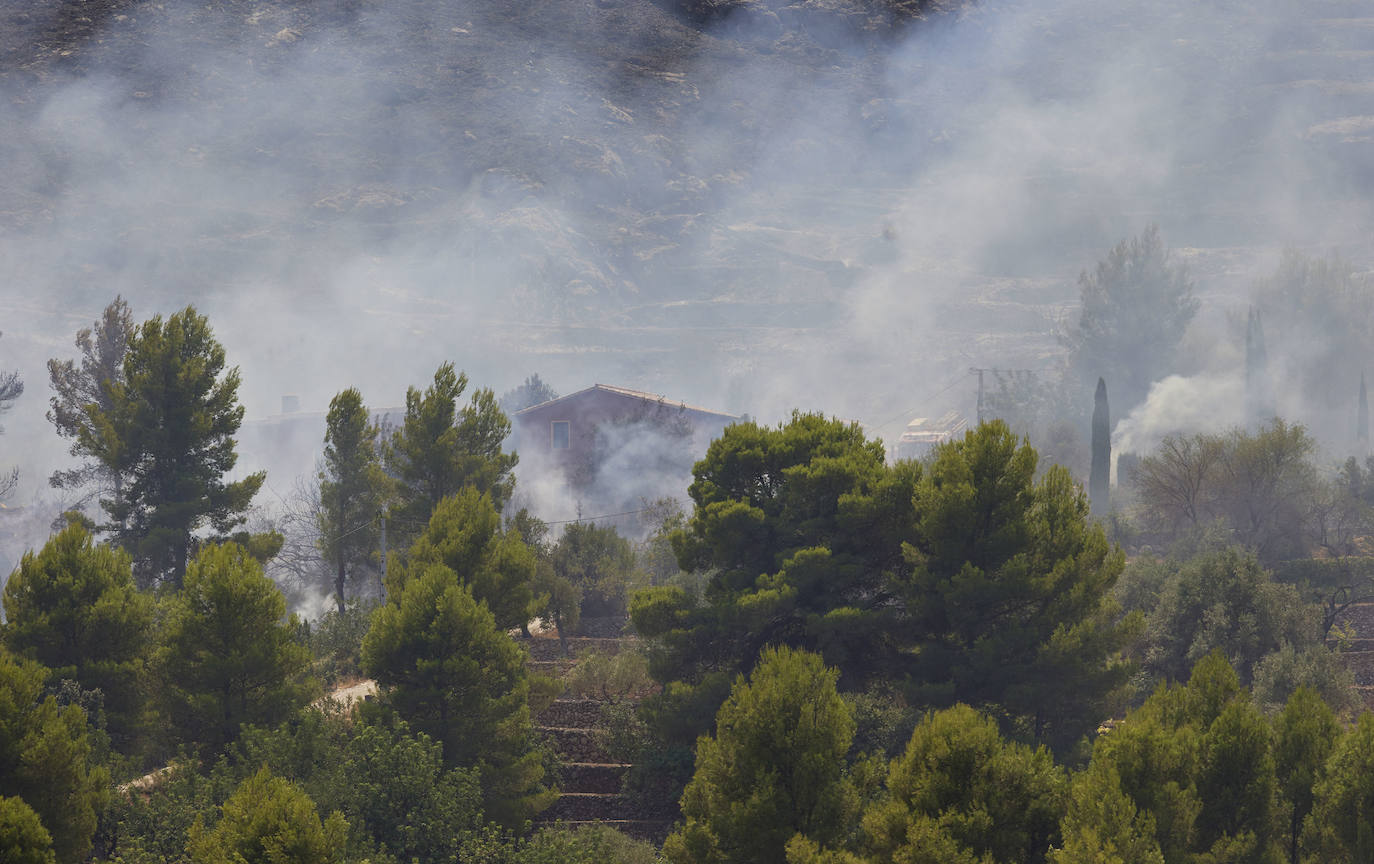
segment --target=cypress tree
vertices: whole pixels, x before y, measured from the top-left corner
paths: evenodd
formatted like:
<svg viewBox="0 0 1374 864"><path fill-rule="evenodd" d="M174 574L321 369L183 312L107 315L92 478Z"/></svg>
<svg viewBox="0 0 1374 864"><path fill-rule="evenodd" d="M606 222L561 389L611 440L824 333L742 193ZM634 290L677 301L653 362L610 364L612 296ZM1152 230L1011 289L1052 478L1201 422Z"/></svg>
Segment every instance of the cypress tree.
<svg viewBox="0 0 1374 864"><path fill-rule="evenodd" d="M1365 378L1362 372L1360 382L1357 419L1357 441L1363 451L1368 452L1369 436L1369 409Z"/></svg>
<svg viewBox="0 0 1374 864"><path fill-rule="evenodd" d="M1109 409L1105 381L1101 376L1097 384L1094 409L1092 418L1091 461L1089 488L1089 495L1092 512L1099 514L1104 513L1109 509L1110 435Z"/></svg>
<svg viewBox="0 0 1374 864"><path fill-rule="evenodd" d="M1246 343L1246 402L1247 424L1253 428L1258 428L1278 416L1268 376L1267 358L1260 314L1252 306L1248 312Z"/></svg>

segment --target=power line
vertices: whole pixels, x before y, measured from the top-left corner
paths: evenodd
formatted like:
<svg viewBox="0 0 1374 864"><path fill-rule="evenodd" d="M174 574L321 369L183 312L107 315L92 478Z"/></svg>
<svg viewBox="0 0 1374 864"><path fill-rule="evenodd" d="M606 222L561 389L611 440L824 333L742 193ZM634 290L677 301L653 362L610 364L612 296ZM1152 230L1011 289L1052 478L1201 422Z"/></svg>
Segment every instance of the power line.
<svg viewBox="0 0 1374 864"><path fill-rule="evenodd" d="M543 520L545 525L558 525L582 522L586 522L629 515L634 515L647 512L652 512L658 508L648 507L633 510L558 520ZM415 526L423 528L428 526L428 522L400 517L388 516L389 521Z"/></svg>
<svg viewBox="0 0 1374 864"><path fill-rule="evenodd" d="M657 508L650 507L616 513L604 514L578 518L561 520L546 521L545 525L553 525L573 523L585 521L594 521L600 519L610 518L628 515L633 515L652 511Z"/></svg>
<svg viewBox="0 0 1374 864"><path fill-rule="evenodd" d="M961 373L937 391L924 397L921 402L914 406L888 420L873 427L875 429L880 429L892 423L906 418L931 400L945 393L964 380L964 373Z"/></svg>
<svg viewBox="0 0 1374 864"><path fill-rule="evenodd" d="M333 545L351 535L366 528L374 526L378 524L378 520L374 519L358 526L330 540L325 541L324 545L328 546Z"/></svg>

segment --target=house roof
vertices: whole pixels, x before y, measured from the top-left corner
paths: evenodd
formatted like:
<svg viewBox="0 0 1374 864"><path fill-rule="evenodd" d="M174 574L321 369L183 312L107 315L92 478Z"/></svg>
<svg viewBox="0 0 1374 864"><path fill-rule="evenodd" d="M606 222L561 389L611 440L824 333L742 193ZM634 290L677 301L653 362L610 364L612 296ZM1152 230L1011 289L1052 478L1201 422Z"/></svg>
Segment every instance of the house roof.
<svg viewBox="0 0 1374 864"><path fill-rule="evenodd" d="M513 416L518 417L552 405L573 400L596 391L601 391L632 399L678 406L686 410L730 420L739 420L738 415L717 411L667 399L665 396L611 385L596 384L592 386L561 397L531 406L514 412Z"/></svg>

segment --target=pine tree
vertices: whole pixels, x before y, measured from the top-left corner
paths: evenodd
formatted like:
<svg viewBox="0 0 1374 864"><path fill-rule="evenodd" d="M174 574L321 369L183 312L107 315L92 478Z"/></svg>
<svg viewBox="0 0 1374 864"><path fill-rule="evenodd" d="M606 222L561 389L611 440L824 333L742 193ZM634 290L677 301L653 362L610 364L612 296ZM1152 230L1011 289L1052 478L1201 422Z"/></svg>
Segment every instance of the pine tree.
<svg viewBox="0 0 1374 864"><path fill-rule="evenodd" d="M510 421L501 410L491 389L476 390L467 406L459 410L458 401L468 385L467 375L456 372L452 363L445 363L436 371L432 385L423 391L413 387L407 392L405 418L386 447L388 468L399 479L400 515L412 525L423 525L440 501L468 485L489 494L499 510L512 493L514 482L511 472L517 461L516 454L503 452L502 445L510 430Z"/></svg>
<svg viewBox="0 0 1374 864"><path fill-rule="evenodd" d="M523 626L529 621L533 583L537 566L535 554L524 542L518 531L501 529L500 515L490 497L469 486L439 502L423 531L413 544L405 562L388 572L386 590L389 596L399 596L413 574L422 573L427 566L439 564L449 569L460 583L468 587L475 599L486 605L502 630Z"/></svg>
<svg viewBox="0 0 1374 864"><path fill-rule="evenodd" d="M94 544L83 526L75 522L50 539L39 553L27 553L4 587L3 602L8 623L3 632L5 643L17 654L37 661L50 668L53 680L73 679L84 689L102 691L109 730L117 745L125 745L136 727L143 708L142 682L152 619L151 598L136 591L129 557L120 550Z"/></svg>
<svg viewBox="0 0 1374 864"><path fill-rule="evenodd" d="M85 713L75 705L60 707L52 694L46 692L47 669L36 663L15 656L0 646L0 796L18 796L31 808L51 835L58 864L75 864L88 858L98 814L106 802L108 775L103 769L89 769L90 747Z"/></svg>
<svg viewBox="0 0 1374 864"><path fill-rule="evenodd" d="M156 660L162 703L180 739L201 745L203 753L213 754L237 737L241 724L275 725L310 700L317 686L308 676L311 655L298 638L299 625L294 616L288 616L283 595L250 555L235 543L203 548L187 569L183 590L173 599L165 621Z"/></svg>
<svg viewBox="0 0 1374 864"><path fill-rule="evenodd" d="M1298 864L1302 826L1314 804L1314 788L1323 775L1327 761L1340 735L1341 727L1334 713L1314 690L1301 686L1291 697L1275 721L1274 747L1277 778L1279 782L1283 805L1282 833L1290 864Z"/></svg>
<svg viewBox="0 0 1374 864"><path fill-rule="evenodd" d="M165 581L179 586L197 533L207 523L223 536L242 523L252 499L266 479L263 471L227 484L222 478L238 462L233 436L241 425L244 409L237 403L238 368L225 369L225 350L214 337L206 318L189 306L164 320L158 315L143 323L129 338L122 381L113 382L108 409L92 403L85 408L90 423L77 429L77 444L101 461L104 471L122 478L101 505L113 521L104 528L134 557L136 576L143 587Z"/></svg>
<svg viewBox="0 0 1374 864"><path fill-rule="evenodd" d="M863 824L868 843L881 861L955 861L986 864L1041 864L1058 834L1068 785L1064 770L1056 766L1048 750L1003 740L994 720L963 704L926 715L914 730L905 752L891 762L887 780L888 799L877 802L864 814ZM936 848L944 854L929 855Z"/></svg>
<svg viewBox="0 0 1374 864"><path fill-rule="evenodd" d="M377 519L388 481L380 466L377 450L378 429L371 422L359 391L351 388L338 393L331 401L326 420L324 468L321 474L319 523L321 551L335 569L334 592L339 615L345 612L348 571L369 561L378 539Z"/></svg>
<svg viewBox="0 0 1374 864"><path fill-rule="evenodd" d="M797 833L822 844L840 839L855 815L856 795L844 776L844 761L855 732L852 710L836 692L837 670L827 668L818 655L786 648L766 648L749 679L737 678L729 697L717 715L715 735L698 740L695 774L681 801L687 824L664 844L665 857L673 864L783 864L787 842Z"/></svg>
<svg viewBox="0 0 1374 864"><path fill-rule="evenodd" d="M1034 739L1058 749L1072 746L1110 712L1110 701L1132 672L1118 654L1138 632L1139 618L1119 615L1111 591L1124 565L1124 555L1109 544L1101 527L1088 521L1086 496L1064 468L1054 465L1036 479L1037 453L1015 437L1002 421L992 421L938 448L914 496L920 537L907 550L912 569L901 587L905 611L904 634L920 647L908 657L912 697L920 704L947 705L960 701L1016 719Z"/></svg>
<svg viewBox="0 0 1374 864"><path fill-rule="evenodd" d="M47 363L52 394L47 418L61 437L71 439L69 453L89 460L78 468L55 471L48 480L53 489L85 490L86 497L119 491L124 476L112 466L113 451L119 444L108 437L109 430L102 427L98 419L114 412L114 387L124 381L124 360L135 326L129 304L118 296L104 310L100 320L77 332L74 342L80 353L80 366L73 360L50 359Z"/></svg>
<svg viewBox="0 0 1374 864"><path fill-rule="evenodd" d="M498 627L490 611L444 565L430 564L407 580L374 615L372 625L363 642L363 670L378 681L383 706L395 711L415 729L441 742L446 765L480 768L485 802L484 813L512 828L550 804L554 794L542 787L543 769L539 754L533 750L529 681L524 650Z"/></svg>
<svg viewBox="0 0 1374 864"><path fill-rule="evenodd" d="M186 851L191 864L331 864L343 861L348 827L341 813L335 812L322 822L314 803L304 791L284 778L274 776L264 767L255 775L241 783L221 808L221 819L208 831L199 816L190 831Z"/></svg>
<svg viewBox="0 0 1374 864"><path fill-rule="evenodd" d="M0 860L10 864L56 864L51 835L43 825L37 814L20 797L7 797L0 795Z"/></svg>
<svg viewBox="0 0 1374 864"><path fill-rule="evenodd" d="M1315 864L1330 862L1349 862L1353 864L1374 861L1374 714L1367 711L1359 715L1356 723L1340 738L1325 766L1325 773L1313 789L1313 808L1306 822L1301 842L1303 861Z"/></svg>

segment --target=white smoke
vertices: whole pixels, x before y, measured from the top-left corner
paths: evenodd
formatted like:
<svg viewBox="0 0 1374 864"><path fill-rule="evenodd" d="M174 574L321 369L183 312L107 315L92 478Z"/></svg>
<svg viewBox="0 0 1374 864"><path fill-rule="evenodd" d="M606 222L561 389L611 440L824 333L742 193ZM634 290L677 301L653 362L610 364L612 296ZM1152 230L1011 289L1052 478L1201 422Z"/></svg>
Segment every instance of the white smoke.
<svg viewBox="0 0 1374 864"><path fill-rule="evenodd" d="M1115 458L1122 453L1150 454L1166 436L1221 432L1245 424L1245 391L1243 374L1202 374L1194 376L1171 375L1152 385L1145 401L1115 425L1111 438L1113 458L1113 478L1115 482Z"/></svg>

